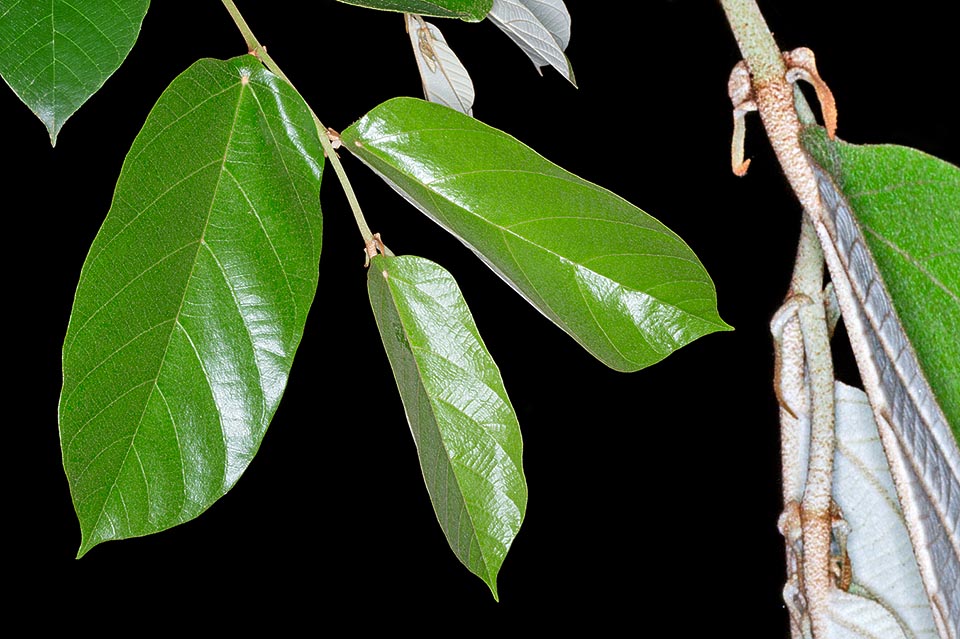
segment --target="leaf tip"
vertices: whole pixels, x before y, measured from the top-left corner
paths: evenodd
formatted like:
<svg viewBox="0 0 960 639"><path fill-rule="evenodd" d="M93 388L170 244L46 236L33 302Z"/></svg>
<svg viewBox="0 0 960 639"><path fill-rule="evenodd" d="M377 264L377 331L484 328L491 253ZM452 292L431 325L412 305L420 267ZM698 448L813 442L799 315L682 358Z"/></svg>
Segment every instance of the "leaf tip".
<svg viewBox="0 0 960 639"><path fill-rule="evenodd" d="M82 539L80 547L78 549L75 559L78 560L82 558L86 554L96 545L96 543L90 544L88 539Z"/></svg>
<svg viewBox="0 0 960 639"><path fill-rule="evenodd" d="M481 578L488 586L490 588L491 594L495 602L499 603L499 596L497 588L497 579L496 574L489 576L489 579L481 576Z"/></svg>
<svg viewBox="0 0 960 639"><path fill-rule="evenodd" d="M566 59L567 65L567 80L575 87L573 88L579 89L575 75L571 64L568 58Z"/></svg>

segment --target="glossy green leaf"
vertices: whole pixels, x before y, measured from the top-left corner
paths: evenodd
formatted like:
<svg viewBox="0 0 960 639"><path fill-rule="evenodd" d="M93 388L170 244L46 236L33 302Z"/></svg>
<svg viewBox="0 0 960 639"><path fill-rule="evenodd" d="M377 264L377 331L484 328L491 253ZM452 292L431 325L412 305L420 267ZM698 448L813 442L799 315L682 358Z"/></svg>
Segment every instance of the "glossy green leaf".
<svg viewBox="0 0 960 639"><path fill-rule="evenodd" d="M694 253L674 232L627 201L558 167L508 135L446 107L408 98L397 98L380 105L342 133L343 144L432 219L458 237L525 298L609 367L630 372L657 362L680 347L706 334L730 328L718 317L714 285Z"/></svg>
<svg viewBox="0 0 960 639"><path fill-rule="evenodd" d="M319 196L322 151L308 108L288 85L262 68L253 56L244 56L227 61L200 60L173 81L157 102L125 160L111 208L83 267L63 350L64 383L60 403L60 430L63 459L82 533L80 556L102 541L142 535L165 529L195 517L231 488L254 456L280 399L317 285L321 235Z"/></svg>
<svg viewBox="0 0 960 639"><path fill-rule="evenodd" d="M854 145L839 141L829 141L822 129L810 129L805 133L804 144L816 161L831 174L852 208L908 337L955 436L960 439L960 278L960 168L916 150L892 145Z"/></svg>
<svg viewBox="0 0 960 639"><path fill-rule="evenodd" d="M497 599L496 576L523 520L528 495L522 468L522 444L518 421L505 390L500 373L480 337L471 314L453 277L439 265L415 256L373 258L368 277L368 288L374 315L395 376L416 445L427 488L441 526L454 553L474 573L486 582Z"/></svg>
<svg viewBox="0 0 960 639"><path fill-rule="evenodd" d="M47 127L52 144L56 143L57 136L66 120L84 104L118 68L134 45L149 4L148 0L28 0L16 0L0 6L0 74L13 90Z"/></svg>
<svg viewBox="0 0 960 639"><path fill-rule="evenodd" d="M467 21L477 22L484 19L489 12L493 4L493 0L338 0L342 3L364 7L389 11L412 13L427 16L460 18Z"/></svg>

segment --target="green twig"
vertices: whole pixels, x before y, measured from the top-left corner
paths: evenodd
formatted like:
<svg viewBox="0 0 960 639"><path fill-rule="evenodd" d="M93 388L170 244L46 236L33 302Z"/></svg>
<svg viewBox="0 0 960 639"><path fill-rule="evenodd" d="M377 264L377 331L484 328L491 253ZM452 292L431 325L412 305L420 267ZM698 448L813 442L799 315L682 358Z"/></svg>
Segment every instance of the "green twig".
<svg viewBox="0 0 960 639"><path fill-rule="evenodd" d="M223 0L223 4L243 36L249 52L254 53L260 46L251 30L237 8L232 0Z"/></svg>
<svg viewBox="0 0 960 639"><path fill-rule="evenodd" d="M763 83L783 77L787 71L779 49L754 0L722 0L722 4L732 31L746 63L755 82Z"/></svg>
<svg viewBox="0 0 960 639"><path fill-rule="evenodd" d="M812 117L795 86L787 80L787 70L782 54L754 0L720 0L751 77L751 89L768 137L789 182L805 210L800 242L788 300L802 300L796 311L802 337L805 366L802 383L807 389L810 428L806 475L800 507L802 550L798 565L789 567L788 583L802 585L802 609L795 611L807 619L816 637L826 633L828 599L832 586L830 568L832 469L834 450L834 378L823 292L823 252L811 217L821 206L815 178L800 144L801 121L797 108L798 102L805 122ZM801 636L802 632L792 615L791 630L794 637ZM783 428L791 426L784 420ZM788 512L792 505L784 504Z"/></svg>
<svg viewBox="0 0 960 639"><path fill-rule="evenodd" d="M340 182L348 201L361 235L368 250L375 245L374 236L364 218L359 202L327 133L327 129L322 123L311 107L307 105L313 118L322 147ZM250 53L256 56L264 65L267 69L285 81L300 95L295 86L267 52L266 47L262 46L257 39L232 0L221 0L225 7L243 36Z"/></svg>

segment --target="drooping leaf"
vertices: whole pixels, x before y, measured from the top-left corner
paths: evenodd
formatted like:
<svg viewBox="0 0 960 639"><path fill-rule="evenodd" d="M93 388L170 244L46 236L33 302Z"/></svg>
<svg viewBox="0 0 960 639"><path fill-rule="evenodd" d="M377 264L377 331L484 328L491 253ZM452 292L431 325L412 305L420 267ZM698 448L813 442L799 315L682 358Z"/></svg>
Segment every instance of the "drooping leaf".
<svg viewBox="0 0 960 639"><path fill-rule="evenodd" d="M322 151L308 108L288 85L262 68L253 56L244 56L227 61L199 60L172 82L151 112L125 160L110 210L83 267L63 350L64 383L60 403L60 430L63 459L82 533L80 556L102 541L144 535L177 525L198 515L232 487L254 456L280 399L317 285L321 234L319 195Z"/></svg>
<svg viewBox="0 0 960 639"><path fill-rule="evenodd" d="M411 98L397 98L380 105L342 133L343 144L422 211L461 240L525 298L602 361L616 370L631 371L653 364L680 347L706 334L729 329L716 312L716 293L709 276L691 249L664 225L621 198L558 167L508 135L453 110Z"/></svg>
<svg viewBox="0 0 960 639"><path fill-rule="evenodd" d="M957 271L951 268L957 255L957 189L960 179L958 168L903 147L857 147L827 140L825 135L810 130L804 135L822 205L814 214L850 338L895 481L926 591L933 605L941 632L960 626L960 480L960 449L950 422L957 406L951 407L951 382L957 384L957 360L942 362L946 370L931 370L937 354L922 343L931 339L947 348L956 335ZM911 216L914 222L905 228L889 220L901 216ZM917 332L921 324L946 321L929 333ZM878 246L878 254L891 253L887 258L873 257L873 246ZM913 283L913 289L901 286L900 277ZM948 381L946 389L937 379Z"/></svg>
<svg viewBox="0 0 960 639"><path fill-rule="evenodd" d="M828 140L821 129L809 129L804 136L805 145L816 161L831 174L851 206L895 305L897 314L956 437L960 438L960 279L960 168L916 150L894 145L856 145Z"/></svg>
<svg viewBox="0 0 960 639"><path fill-rule="evenodd" d="M545 66L552 66L575 86L576 82L571 65L564 52L570 37L570 18L565 6L561 0L495 0L487 18L507 34L527 55L538 69Z"/></svg>
<svg viewBox="0 0 960 639"><path fill-rule="evenodd" d="M441 526L454 553L470 570L486 582L497 599L497 574L523 520L528 496L522 468L522 444L518 421L505 390L500 373L480 337L471 314L453 277L439 265L415 256L374 257L368 275L368 289L375 318L396 379L419 456L426 486Z"/></svg>
<svg viewBox="0 0 960 639"><path fill-rule="evenodd" d="M863 637L855 631L870 630L870 636L886 639L905 637L935 639L939 637L917 565L907 528L867 396L863 391L838 382L836 386L836 444L832 494L848 530L844 540L852 575L850 592L831 600L831 617L836 623L836 636Z"/></svg>
<svg viewBox="0 0 960 639"><path fill-rule="evenodd" d="M0 7L0 74L13 90L46 126L53 145L66 120L82 106L118 68L135 44L150 0L115 0L108 2L97 0L19 0Z"/></svg>
<svg viewBox="0 0 960 639"><path fill-rule="evenodd" d="M413 14L406 14L407 28L422 81L426 100L450 107L471 116L475 95L472 80L460 60L447 44L441 32L432 24Z"/></svg>
<svg viewBox="0 0 960 639"><path fill-rule="evenodd" d="M562 50L566 49L569 43L571 32L571 18L563 0L517 0L526 7L547 30L556 41Z"/></svg>
<svg viewBox="0 0 960 639"><path fill-rule="evenodd" d="M430 16L459 18L466 21L475 22L481 21L489 13L494 0L338 0L344 3L368 8Z"/></svg>

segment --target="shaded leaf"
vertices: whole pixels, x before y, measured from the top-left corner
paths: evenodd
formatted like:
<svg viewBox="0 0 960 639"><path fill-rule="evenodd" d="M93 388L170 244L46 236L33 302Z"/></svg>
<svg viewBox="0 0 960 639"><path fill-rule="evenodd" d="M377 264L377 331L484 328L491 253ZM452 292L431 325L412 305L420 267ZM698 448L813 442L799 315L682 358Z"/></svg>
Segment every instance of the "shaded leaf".
<svg viewBox="0 0 960 639"><path fill-rule="evenodd" d="M570 24L569 16L563 3L556 0L546 2L535 0L495 0L487 18L508 35L527 55L539 70L542 66L552 66L575 86L576 82L570 62L563 52L569 40Z"/></svg>
<svg viewBox="0 0 960 639"><path fill-rule="evenodd" d="M522 442L517 418L505 390L500 373L480 337L471 314L453 277L439 265L415 256L388 257L374 257L368 275L368 289L375 318L398 385L419 456L426 486L441 526L454 553L474 573L486 582L497 599L496 576L523 520L527 499L526 484L522 469Z"/></svg>
<svg viewBox="0 0 960 639"><path fill-rule="evenodd" d="M134 45L149 4L149 0L69 0L20 0L0 9L0 74L15 92L46 126L53 145L66 120L82 106L118 68Z"/></svg>
<svg viewBox="0 0 960 639"><path fill-rule="evenodd" d="M519 0L537 19L553 37L562 50L566 49L569 43L571 32L571 18L563 0Z"/></svg>
<svg viewBox="0 0 960 639"><path fill-rule="evenodd" d="M831 618L837 622L837 634L844 628L866 628L876 637L907 637L934 639L939 637L917 565L907 528L867 396L863 391L838 382L836 386L836 444L832 494L849 531L844 539L852 573L851 594L831 600ZM850 633L835 636L864 636ZM866 601L852 601L853 596Z"/></svg>
<svg viewBox="0 0 960 639"><path fill-rule="evenodd" d="M389 11L411 13L436 17L453 17L474 22L482 20L489 13L494 0L338 0L346 4Z"/></svg>
<svg viewBox="0 0 960 639"><path fill-rule="evenodd" d="M308 108L288 85L265 70L253 56L244 56L227 61L200 60L175 79L160 97L127 155L109 213L83 266L63 350L64 383L60 403L60 430L63 459L82 533L80 556L102 541L152 533L194 518L232 487L254 456L280 399L317 285L321 234L319 195L322 151Z"/></svg>
<svg viewBox="0 0 960 639"><path fill-rule="evenodd" d="M471 116L475 95L473 83L468 73L458 58L446 42L441 32L432 24L413 14L406 14L407 28L422 81L426 100L450 107Z"/></svg>
<svg viewBox="0 0 960 639"><path fill-rule="evenodd" d="M524 297L603 362L617 370L634 371L654 363L700 336L729 328L717 314L715 290L709 276L690 248L664 225L621 198L558 167L508 135L453 110L411 98L397 98L380 105L342 133L343 144L423 212L460 239Z"/></svg>

